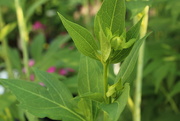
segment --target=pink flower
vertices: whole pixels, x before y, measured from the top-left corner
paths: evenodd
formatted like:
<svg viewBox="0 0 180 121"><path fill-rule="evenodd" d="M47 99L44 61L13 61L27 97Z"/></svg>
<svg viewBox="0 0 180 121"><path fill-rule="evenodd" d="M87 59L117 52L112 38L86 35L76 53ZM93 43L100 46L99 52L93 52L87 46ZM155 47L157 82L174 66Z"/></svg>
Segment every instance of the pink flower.
<svg viewBox="0 0 180 121"><path fill-rule="evenodd" d="M56 67L52 66L53 67L48 68L47 72L50 73L54 73L56 71Z"/></svg>
<svg viewBox="0 0 180 121"><path fill-rule="evenodd" d="M44 86L46 85L42 82L40 82L39 85Z"/></svg>
<svg viewBox="0 0 180 121"><path fill-rule="evenodd" d="M25 68L23 66L22 71L24 73L26 73L27 72Z"/></svg>
<svg viewBox="0 0 180 121"><path fill-rule="evenodd" d="M30 76L30 80L33 81L34 81L35 77L32 73Z"/></svg>
<svg viewBox="0 0 180 121"><path fill-rule="evenodd" d="M71 68L67 68L68 72L75 72L75 70Z"/></svg>
<svg viewBox="0 0 180 121"><path fill-rule="evenodd" d="M35 63L36 62L32 59L30 59L28 64L31 68Z"/></svg>
<svg viewBox="0 0 180 121"><path fill-rule="evenodd" d="M72 50L74 49L74 46L70 46L69 49Z"/></svg>
<svg viewBox="0 0 180 121"><path fill-rule="evenodd" d="M45 27L41 22L37 21L33 24L33 30L37 30L42 29L42 30L46 28Z"/></svg>
<svg viewBox="0 0 180 121"><path fill-rule="evenodd" d="M60 75L64 75L64 76L68 74L68 70L66 69L60 69L59 72Z"/></svg>

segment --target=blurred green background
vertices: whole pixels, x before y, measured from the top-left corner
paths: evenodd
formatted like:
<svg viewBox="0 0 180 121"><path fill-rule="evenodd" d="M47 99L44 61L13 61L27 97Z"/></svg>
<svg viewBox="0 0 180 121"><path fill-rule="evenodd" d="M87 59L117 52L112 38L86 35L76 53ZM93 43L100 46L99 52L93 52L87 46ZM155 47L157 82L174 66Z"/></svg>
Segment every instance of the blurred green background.
<svg viewBox="0 0 180 121"><path fill-rule="evenodd" d="M15 7L15 0L0 0L0 78L16 78L25 79L37 82L39 83L34 76L32 70L33 67L46 71L55 75L65 83L70 89L75 96L77 93L77 81L76 79L78 71L79 57L80 56L71 39L62 24L57 14L58 11L68 19L77 23L87 28L93 32L93 19L101 4L102 0L19 0L24 16L24 23L26 27L26 32L28 38L26 44L28 52L28 61L30 77L29 79L25 76L26 71L24 71L23 58L23 51L17 18L17 7ZM131 0L127 0L126 4L127 8L127 21L126 23L127 29L133 24L132 21L135 16L144 9L145 6L150 6L149 13L148 30L153 32L146 41L145 46L144 67L143 73L142 96L142 102L141 106L142 112L141 117L143 121L180 121L180 63L180 37L180 0L153 0L145 1L139 0L135 1ZM13 121L17 120L24 121L28 119L28 116L24 117L23 111L16 106L16 98L7 91L2 92L4 87L0 86L1 93L0 96L0 121ZM132 121L132 112L128 105L120 118L121 121ZM133 83L136 76L136 67L133 73L129 79L131 83L131 97L134 98L134 88L136 88ZM110 73L110 79L114 79L113 68ZM43 121L51 119L46 118L41 120Z"/></svg>

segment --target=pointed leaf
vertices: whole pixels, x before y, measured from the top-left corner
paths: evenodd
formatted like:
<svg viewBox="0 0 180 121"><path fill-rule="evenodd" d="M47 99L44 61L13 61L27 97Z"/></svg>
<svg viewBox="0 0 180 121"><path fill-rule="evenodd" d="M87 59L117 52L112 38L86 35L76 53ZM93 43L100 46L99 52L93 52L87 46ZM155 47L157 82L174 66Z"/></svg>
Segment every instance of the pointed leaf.
<svg viewBox="0 0 180 121"><path fill-rule="evenodd" d="M41 118L46 117L48 117L52 119L67 121L71 120L78 121L85 121L81 116L72 110L71 102L70 104L69 102L72 98L72 97L63 83L53 78L50 74L43 72L39 72L35 71L40 79L42 79L43 83L45 83L45 86L41 86L37 84L30 82L18 80L11 79L7 80L3 79L0 79L1 82L11 90L13 94L15 94L17 98L21 103L20 102L20 107L23 108L34 115Z"/></svg>
<svg viewBox="0 0 180 121"><path fill-rule="evenodd" d="M128 77L129 77L133 70L135 66L138 56L139 49L141 46L143 42L150 34L149 32L148 34L141 39L138 40L133 47L130 53L123 63L119 72L115 80L115 82L119 82L117 81L121 78L122 79L122 83L125 83Z"/></svg>
<svg viewBox="0 0 180 121"><path fill-rule="evenodd" d="M127 103L127 102L129 95L130 87L128 83L126 83L124 87L124 89L122 93L118 99L113 103L109 104L103 104L101 108L107 113L110 119L110 121L118 121L118 120L120 116L120 115L124 109Z"/></svg>
<svg viewBox="0 0 180 121"><path fill-rule="evenodd" d="M120 35L122 34L125 27L125 11L126 13L125 4L125 0L104 0L103 4L102 5L95 18L94 27L94 31L97 38L99 39L99 35L98 34L100 30L99 26L98 25L98 17L100 18L100 22L103 30L104 30L104 34L107 27L108 28L109 28L113 35L116 34Z"/></svg>
<svg viewBox="0 0 180 121"><path fill-rule="evenodd" d="M32 57L35 61L37 61L42 58L42 53L45 42L45 38L43 34L40 34L36 36L33 40L30 47L30 53Z"/></svg>
<svg viewBox="0 0 180 121"><path fill-rule="evenodd" d="M78 50L84 54L85 55L95 59L98 59L96 55L97 55L97 52L98 48L95 41L93 37L89 32L88 30L79 25L69 21L63 17L59 12L58 14L63 24L67 30L69 34L72 38Z"/></svg>

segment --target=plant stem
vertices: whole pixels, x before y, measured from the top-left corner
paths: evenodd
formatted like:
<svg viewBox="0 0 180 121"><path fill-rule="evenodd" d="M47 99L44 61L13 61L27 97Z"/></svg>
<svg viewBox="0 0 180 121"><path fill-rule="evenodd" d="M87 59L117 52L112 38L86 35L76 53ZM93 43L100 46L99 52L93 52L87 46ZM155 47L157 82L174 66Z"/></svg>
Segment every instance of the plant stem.
<svg viewBox="0 0 180 121"><path fill-rule="evenodd" d="M137 77L135 83L135 92L134 96L135 94L134 101L134 106L133 121L141 121L141 105L142 85L143 69L143 65L144 51L145 43L143 43L139 51L138 65L137 68ZM135 22L136 21L140 19L139 17L143 17L141 16L144 15L144 18L143 18L140 30L140 38L141 38L146 35L147 30L148 20L148 16L149 6L146 6L144 10L143 11L140 16L136 16L135 18Z"/></svg>
<svg viewBox="0 0 180 121"><path fill-rule="evenodd" d="M108 67L109 64L107 63L103 63L103 80L104 84L103 82L104 86L104 98L106 103L109 103L108 99L106 95L106 94L108 87L108 78L107 80L108 74L108 69L109 65Z"/></svg>
<svg viewBox="0 0 180 121"><path fill-rule="evenodd" d="M26 75L27 79L29 79L29 75L28 60L28 56L27 47L27 43L29 39L28 37L28 33L26 27L26 21L25 23L22 7L20 6L20 2L19 0L15 0L16 13L17 15L19 29L20 35L20 42L22 47L23 59L23 63L26 71Z"/></svg>
<svg viewBox="0 0 180 121"><path fill-rule="evenodd" d="M7 39L5 38L3 38L2 42L3 54L3 58L5 62L7 71L8 72L8 76L9 78L13 78L13 73L10 60L9 57L8 50L8 46ZM1 11L1 7L0 10L0 27L1 29L4 25L3 19Z"/></svg>
<svg viewBox="0 0 180 121"><path fill-rule="evenodd" d="M8 121L13 121L12 115L11 114L9 108L5 108L5 112L8 118Z"/></svg>

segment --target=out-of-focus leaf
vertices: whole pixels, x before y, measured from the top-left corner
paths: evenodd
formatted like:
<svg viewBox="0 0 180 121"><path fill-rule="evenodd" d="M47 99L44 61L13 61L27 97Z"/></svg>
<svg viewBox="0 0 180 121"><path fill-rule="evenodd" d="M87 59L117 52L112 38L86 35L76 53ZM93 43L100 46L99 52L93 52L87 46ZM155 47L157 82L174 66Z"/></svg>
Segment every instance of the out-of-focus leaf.
<svg viewBox="0 0 180 121"><path fill-rule="evenodd" d="M179 93L180 93L180 81L176 83L170 92L170 96L172 97Z"/></svg>
<svg viewBox="0 0 180 121"><path fill-rule="evenodd" d="M14 0L0 0L0 6L6 6L10 8L14 9Z"/></svg>
<svg viewBox="0 0 180 121"><path fill-rule="evenodd" d="M2 28L1 27L0 34L0 41L2 41L12 30L16 27L16 23L15 22L13 23L7 24L7 25Z"/></svg>
<svg viewBox="0 0 180 121"><path fill-rule="evenodd" d="M9 58L11 62L12 66L20 71L22 71L22 67L21 60L19 53L17 49L9 48L8 50Z"/></svg>
<svg viewBox="0 0 180 121"><path fill-rule="evenodd" d="M30 6L27 10L25 14L26 21L28 21L28 20L33 14L36 9L37 8L48 1L49 0L38 0L36 1L31 5Z"/></svg>
<svg viewBox="0 0 180 121"><path fill-rule="evenodd" d="M163 79L165 79L168 74L169 68L170 68L169 64L163 64L163 65L156 69L154 75L154 80L153 81L155 85L155 91L156 93L159 89L160 85L163 81Z"/></svg>
<svg viewBox="0 0 180 121"><path fill-rule="evenodd" d="M54 52L61 48L63 45L64 44L69 40L70 40L70 36L68 35L63 35L65 36L59 35L61 36L56 37L50 44L48 48L47 53L50 51L54 51ZM45 55L44 54L44 56L45 56Z"/></svg>
<svg viewBox="0 0 180 121"><path fill-rule="evenodd" d="M0 112L4 110L4 109L8 107L16 101L16 97L13 95L9 93L4 93L6 94L0 95L0 105L1 103L0 108Z"/></svg>
<svg viewBox="0 0 180 121"><path fill-rule="evenodd" d="M40 34L36 36L33 40L30 46L30 53L32 57L35 61L37 61L42 58L42 53L44 46L45 42L45 38L43 34Z"/></svg>

